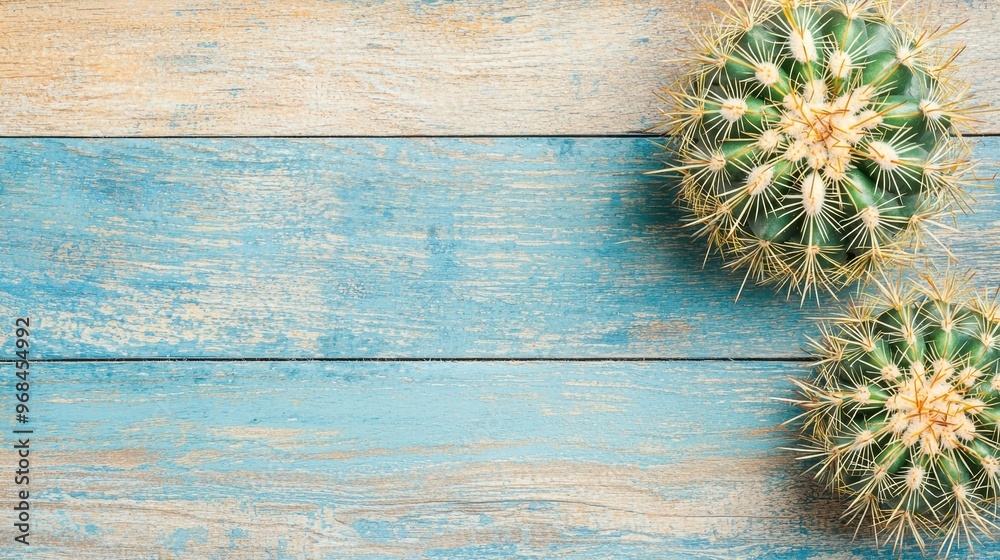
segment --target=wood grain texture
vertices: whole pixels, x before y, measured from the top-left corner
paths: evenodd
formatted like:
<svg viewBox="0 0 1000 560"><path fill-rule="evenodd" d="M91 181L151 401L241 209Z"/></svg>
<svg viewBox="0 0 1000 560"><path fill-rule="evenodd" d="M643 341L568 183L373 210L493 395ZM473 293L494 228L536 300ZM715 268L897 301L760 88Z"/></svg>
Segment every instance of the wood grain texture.
<svg viewBox="0 0 1000 560"><path fill-rule="evenodd" d="M618 0L488 1L264 1L194 2L179 0L53 2L49 0L9 0L0 5L0 136L56 135L509 135L606 134L641 130L659 121L659 104L653 92L671 83L680 70L673 60L689 34L681 19L702 20L723 1L679 0L668 2L626 2ZM929 13L932 21L946 25L969 20L953 39L969 46L962 60L973 65L965 76L977 76L976 94L981 101L997 103L1000 69L995 29L1000 22L1000 5L994 0L919 0L907 9ZM1000 116L993 114L983 126L983 132L1000 132Z"/></svg>
<svg viewBox="0 0 1000 560"><path fill-rule="evenodd" d="M772 398L788 396L791 385L784 376L802 374L798 365L783 363L563 363L143 363L37 364L33 371L35 538L31 559L182 558L482 558L879 559L868 539L851 543L850 533L837 523L840 506L822 495L781 447L793 444L794 433L778 426L794 412ZM0 508L10 512L10 492L1 493ZM16 552L5 539L0 555ZM1000 551L996 544L985 547L985 557Z"/></svg>
<svg viewBox="0 0 1000 560"><path fill-rule="evenodd" d="M657 167L658 148L647 139L132 140L5 140L0 143L0 253L0 309L35 317L44 358L159 356L295 357L767 357L799 355L817 308L784 300L769 289L748 287L735 304L742 276L723 273L714 259L702 270L704 243L689 239L667 189L641 171ZM982 271L984 282L1000 283L997 269L1000 210L986 192L976 214L960 219L964 232L947 236L966 265ZM985 140L979 155L996 159L1000 142Z"/></svg>

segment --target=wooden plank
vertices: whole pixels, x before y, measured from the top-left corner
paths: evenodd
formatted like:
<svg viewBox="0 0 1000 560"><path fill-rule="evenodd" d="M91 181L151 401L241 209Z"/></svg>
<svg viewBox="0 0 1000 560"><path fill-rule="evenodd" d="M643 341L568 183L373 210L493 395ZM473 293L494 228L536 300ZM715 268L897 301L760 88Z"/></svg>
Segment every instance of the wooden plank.
<svg viewBox="0 0 1000 560"><path fill-rule="evenodd" d="M678 0L656 4L607 0L396 2L303 0L294 2L250 0L196 4L183 0L88 0L84 1L14 0L0 4L0 135L444 135L603 134L642 130L659 120L659 104L653 92L670 83L680 70L673 60L689 34L680 18L704 19L724 1ZM970 45L962 60L975 65L965 76L976 75L978 99L997 104L1000 61L994 31L1000 22L1000 5L993 1L918 0L909 9L928 12L935 23L969 22L954 38ZM1000 115L990 115L982 131L1000 133Z"/></svg>
<svg viewBox="0 0 1000 560"><path fill-rule="evenodd" d="M767 288L748 288L734 305L742 276L726 274L714 260L702 269L704 243L690 240L661 180L640 174L657 166L658 148L647 139L175 140L5 140L0 143L0 255L0 310L35 317L44 358L155 356L309 357L767 357L799 355L816 307L787 301ZM1000 282L996 261L1000 231L995 200L985 198L977 216L962 217L964 233L948 236L967 265L982 271L987 282ZM980 156L995 160L1000 142L985 140Z"/></svg>
<svg viewBox="0 0 1000 560"><path fill-rule="evenodd" d="M838 526L839 505L822 496L782 447L793 443L794 433L777 426L794 412L771 398L789 395L791 385L784 376L801 374L799 365L783 363L578 363L556 362L402 363L38 363L32 374L35 478L31 481L34 517L32 558L141 558L372 558L376 557L483 558L879 558L867 539L851 543L850 532ZM0 492L0 508L11 512L10 491ZM8 554L18 549L7 539L0 546ZM984 552L1000 552L993 543Z"/></svg>

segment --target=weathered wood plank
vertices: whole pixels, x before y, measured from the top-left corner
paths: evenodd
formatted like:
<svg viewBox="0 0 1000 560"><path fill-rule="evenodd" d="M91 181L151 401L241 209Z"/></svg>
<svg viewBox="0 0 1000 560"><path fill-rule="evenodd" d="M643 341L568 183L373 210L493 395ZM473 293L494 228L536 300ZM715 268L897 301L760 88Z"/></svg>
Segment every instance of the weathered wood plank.
<svg viewBox="0 0 1000 560"><path fill-rule="evenodd" d="M201 356L264 357L768 357L798 355L816 307L785 301L768 289L748 288L734 305L741 278L721 271L716 261L701 269L704 243L689 240L659 180L640 173L657 167L657 147L647 139L337 140L7 140L0 142L0 255L0 309L32 315L41 326L38 332L44 357ZM987 282L1000 282L1000 271L995 270L1000 232L996 202L986 197L978 215L962 218L964 233L950 236L966 265L982 270ZM1000 143L988 139L979 154L995 160Z"/></svg>
<svg viewBox="0 0 1000 560"><path fill-rule="evenodd" d="M850 533L837 525L839 506L821 495L781 446L792 444L794 433L777 426L794 413L771 398L788 395L791 386L783 377L800 374L798 366L785 363L568 363L564 362L396 363L136 363L37 364L33 370L34 518L32 558L148 558L322 558L415 557L442 558L877 558L868 540L851 543ZM10 491L0 492L0 509L11 512ZM6 540L0 550L18 551Z"/></svg>
<svg viewBox="0 0 1000 560"><path fill-rule="evenodd" d="M606 0L403 2L302 0L294 2L247 0L219 3L193 3L183 0L53 2L49 0L12 0L0 6L0 135L311 135L602 134L641 130L658 121L659 107L653 91L669 84L679 71L673 60L688 34L680 18L703 19L723 1L679 0L655 4ZM970 45L962 60L974 64L979 99L997 103L1000 61L994 31L1000 22L1000 5L991 0L923 0L912 2L909 10L930 12L932 21L947 24L970 20L954 39ZM1000 116L992 114L983 130L1000 133Z"/></svg>

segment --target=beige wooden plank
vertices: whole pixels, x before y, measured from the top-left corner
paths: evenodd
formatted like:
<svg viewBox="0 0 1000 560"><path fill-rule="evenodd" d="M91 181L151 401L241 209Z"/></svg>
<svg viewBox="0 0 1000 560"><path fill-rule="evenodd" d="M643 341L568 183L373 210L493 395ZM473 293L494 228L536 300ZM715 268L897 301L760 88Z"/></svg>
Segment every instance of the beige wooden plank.
<svg viewBox="0 0 1000 560"><path fill-rule="evenodd" d="M656 2L598 0L425 2L289 1L239 0L201 4L184 0L85 0L77 2L14 0L0 6L0 135L313 135L600 134L636 131L655 123L659 112L654 90L669 83L679 69L667 60L675 57L687 33L680 17L703 18L722 1L677 0ZM934 22L971 21L954 37L969 44L964 61L976 64L979 98L994 102L1000 77L996 34L1000 4L994 0L926 0L913 2L912 10L929 10ZM993 115L982 130L1000 133L1000 117Z"/></svg>

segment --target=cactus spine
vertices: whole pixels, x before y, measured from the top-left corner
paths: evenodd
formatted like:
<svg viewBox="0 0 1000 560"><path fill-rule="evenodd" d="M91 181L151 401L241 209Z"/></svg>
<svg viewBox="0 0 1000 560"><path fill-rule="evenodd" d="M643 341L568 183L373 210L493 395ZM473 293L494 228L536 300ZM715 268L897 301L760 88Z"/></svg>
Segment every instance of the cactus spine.
<svg viewBox="0 0 1000 560"><path fill-rule="evenodd" d="M965 106L967 86L952 77L953 62L960 49L944 49L936 43L949 30L927 30L901 19L888 0L753 0L747 5L732 4L721 20L699 35L688 59L690 72L665 92L671 166L661 171L679 176L681 202L693 215L690 222L728 262L727 267L746 270L744 279L801 293L803 299L818 288L832 291L912 254L926 226L965 201L962 189L971 166L969 149L961 135L981 108Z"/></svg>
<svg viewBox="0 0 1000 560"><path fill-rule="evenodd" d="M942 538L939 553L947 554L957 542L978 543L978 535L996 529L992 519L1000 492L1000 305L995 296L968 290L969 276L948 275L938 282L929 274L911 283L876 281L877 291L825 324L821 338L812 344L818 360L811 378L797 382L800 397L793 402L806 410L797 420L807 443L802 457L813 461L816 477L849 501L847 516L870 526L899 546L910 534L923 550L926 537Z"/></svg>

